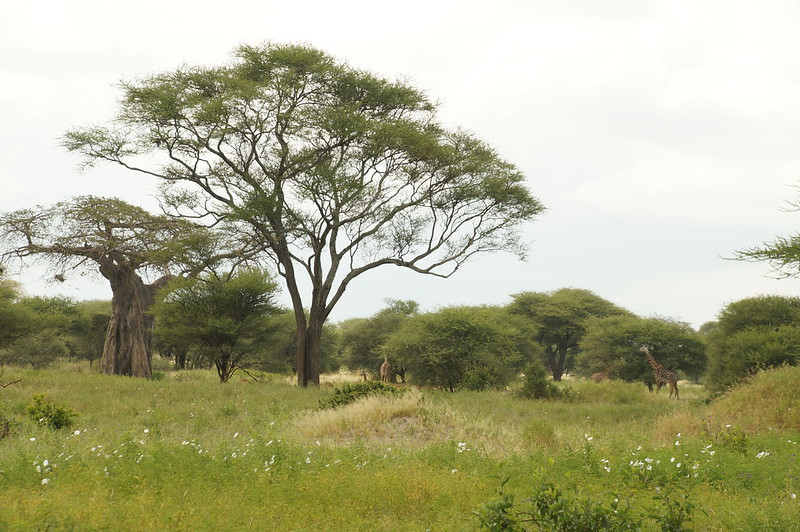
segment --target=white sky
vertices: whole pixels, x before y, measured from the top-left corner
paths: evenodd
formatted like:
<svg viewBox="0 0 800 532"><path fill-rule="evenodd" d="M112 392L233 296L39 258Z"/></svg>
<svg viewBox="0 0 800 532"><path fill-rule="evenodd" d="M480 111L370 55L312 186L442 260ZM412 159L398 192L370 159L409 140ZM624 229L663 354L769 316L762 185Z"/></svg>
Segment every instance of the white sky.
<svg viewBox="0 0 800 532"><path fill-rule="evenodd" d="M119 93L114 83L188 64L213 65L228 62L236 44L303 42L320 48L351 64L391 78L404 77L441 103L440 117L445 123L470 130L527 173L532 192L549 208L526 233L533 246L527 263L501 253L476 260L447 281L393 269L379 271L356 281L333 315L333 320L370 315L384 306L383 298L414 299L426 310L453 304L506 304L513 293L573 287L587 289L642 316L660 315L681 319L698 328L731 301L766 293L797 295L799 281L770 279L768 265L724 261L733 251L796 232L800 214L781 212L786 201L797 198L800 176L800 4L792 0L579 0L406 1L200 0L4 0L0 12L0 212L51 203L79 194L115 196L152 209L155 183L104 165L81 174L77 159L58 146L66 129L106 122L113 114ZM80 299L110 298L110 290L101 278L73 279L63 284L44 284L41 271L29 270L16 277L30 294L63 294Z"/></svg>

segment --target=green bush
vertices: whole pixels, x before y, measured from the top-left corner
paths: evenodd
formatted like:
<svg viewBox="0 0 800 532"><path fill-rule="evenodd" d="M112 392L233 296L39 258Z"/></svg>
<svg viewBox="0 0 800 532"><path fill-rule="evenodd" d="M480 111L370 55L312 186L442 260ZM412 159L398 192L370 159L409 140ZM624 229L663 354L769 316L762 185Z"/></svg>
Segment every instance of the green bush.
<svg viewBox="0 0 800 532"><path fill-rule="evenodd" d="M70 428L74 423L74 419L78 414L67 408L55 405L54 403L45 401L45 394L36 394L34 397L34 402L27 407L28 416L40 425L46 426L52 429Z"/></svg>
<svg viewBox="0 0 800 532"><path fill-rule="evenodd" d="M334 408L346 405L352 403L361 398L371 395L384 395L399 394L405 392L405 388L398 388L386 385L381 382L373 381L360 383L346 384L334 389L333 395L320 401L320 409Z"/></svg>
<svg viewBox="0 0 800 532"><path fill-rule="evenodd" d="M523 532L527 530L571 532L610 531L640 531L648 518L656 522L662 531L677 532L689 532L687 525L692 519L694 505L684 493L678 500L666 495L660 495L655 498L658 504L645 515L632 509L628 502L621 502L617 496L607 505L588 499L565 496L560 489L550 482L543 482L531 498L525 500L520 508L515 507L514 496L504 491L505 479L501 485L496 499L485 504L475 513L479 520L479 527L494 532L500 531Z"/></svg>
<svg viewBox="0 0 800 532"><path fill-rule="evenodd" d="M522 397L532 399L558 399L567 397L567 392L563 390L549 380L549 376L542 365L534 363L526 367L524 371L524 378L522 387L517 393Z"/></svg>

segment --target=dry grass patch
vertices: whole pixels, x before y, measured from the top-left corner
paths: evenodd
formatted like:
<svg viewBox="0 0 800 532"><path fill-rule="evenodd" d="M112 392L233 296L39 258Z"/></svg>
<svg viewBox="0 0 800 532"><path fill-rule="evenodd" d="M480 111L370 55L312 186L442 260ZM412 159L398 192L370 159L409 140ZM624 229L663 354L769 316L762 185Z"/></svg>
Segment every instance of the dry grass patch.
<svg viewBox="0 0 800 532"><path fill-rule="evenodd" d="M409 448L420 448L443 442L469 442L470 447L490 456L504 458L530 449L531 443L526 440L531 434L524 434L516 427L492 418L475 419L454 411L446 405L433 403L418 390L412 389L399 396L371 395L345 406L307 413L296 422L296 433L307 440L324 442L335 445L355 442ZM554 436L547 435L548 440Z"/></svg>
<svg viewBox="0 0 800 532"><path fill-rule="evenodd" d="M348 405L337 408L309 413L299 419L296 425L299 434L305 438L340 443L359 441L382 443L390 441L394 444L413 447L421 446L446 436L455 426L448 422L448 414L440 409L435 409L425 401L421 393L416 390L412 390L399 396L368 396Z"/></svg>

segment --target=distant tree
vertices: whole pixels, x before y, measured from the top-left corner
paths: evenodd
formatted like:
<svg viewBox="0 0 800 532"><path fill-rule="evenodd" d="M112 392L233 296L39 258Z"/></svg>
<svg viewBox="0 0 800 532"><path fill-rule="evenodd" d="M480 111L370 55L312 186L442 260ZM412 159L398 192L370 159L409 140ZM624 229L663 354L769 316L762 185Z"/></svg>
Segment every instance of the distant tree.
<svg viewBox="0 0 800 532"><path fill-rule="evenodd" d="M420 314L407 319L387 340L384 348L389 358L403 365L411 375L415 383L440 387L447 390L502 388L518 373L523 362L531 356L521 350L525 344L524 336L504 309L493 307L450 307L431 313Z"/></svg>
<svg viewBox="0 0 800 532"><path fill-rule="evenodd" d="M20 304L21 292L20 284L7 279L3 279L0 275L0 349L34 332L33 323L34 318L30 309Z"/></svg>
<svg viewBox="0 0 800 532"><path fill-rule="evenodd" d="M79 301L76 305L79 315L73 324L69 337L68 348L71 356L84 360L88 360L90 364L102 357L107 328L111 318L111 302L106 300Z"/></svg>
<svg viewBox="0 0 800 532"><path fill-rule="evenodd" d="M189 351L194 352L215 366L221 382L227 382L234 372L247 367L255 358L257 352L264 344L269 342L272 331L268 326L267 318L279 312L274 300L277 287L266 273L256 270L250 270L219 279L209 275L197 279L185 278L174 278L158 293L151 312L156 316L156 337L167 337L173 346L184 346Z"/></svg>
<svg viewBox="0 0 800 532"><path fill-rule="evenodd" d="M79 313L76 308L75 302L68 298L60 296L48 297L34 296L20 299L16 306L16 311L25 317L30 334L18 339L7 346L0 356L0 362L18 365L29 365L36 369L44 368L57 358L67 356L71 332L79 319Z"/></svg>
<svg viewBox="0 0 800 532"><path fill-rule="evenodd" d="M642 381L651 391L655 383L653 372L646 358L639 350L644 345L648 345L657 361L671 371L678 372L695 379L701 375L705 365L705 345L700 336L687 323L660 318L642 318L632 315L620 315L594 319L587 322L586 331L581 341L580 348L581 352L576 361L577 366L584 368L586 375L609 366L613 366L613 376L631 382Z"/></svg>
<svg viewBox="0 0 800 532"><path fill-rule="evenodd" d="M61 357L65 357L68 353L66 346L62 338L53 330L46 329L24 337L20 339L0 352L0 364L9 364L21 366L29 365L34 369L42 369L46 367L52 362Z"/></svg>
<svg viewBox="0 0 800 532"><path fill-rule="evenodd" d="M719 314L717 324L707 335L709 361L705 379L707 385L715 392L720 392L756 371L785 364L796 365L800 362L800 298L768 295L744 299L727 305Z"/></svg>
<svg viewBox="0 0 800 532"><path fill-rule="evenodd" d="M112 291L112 312L105 339L102 361L102 373L150 378L151 372L151 338L152 320L145 312L152 303L156 289L164 285L171 275L164 275L148 285L141 276L148 273L163 272L169 267L195 260L195 265L208 263L207 254L216 244L208 231L187 221L153 214L117 199L81 196L51 206L17 211L0 216L0 249L5 257L43 258L56 273L55 280L63 280L68 272L93 266L108 280Z"/></svg>
<svg viewBox="0 0 800 532"><path fill-rule="evenodd" d="M187 67L123 84L121 108L111 127L79 129L66 134L64 145L85 157L88 165L103 160L163 179L164 202L176 213L213 222L226 219L257 240L265 254L273 260L289 294L296 323L297 376L299 385L318 384L321 339L325 322L353 280L378 267L390 265L447 278L474 254L507 251L523 256L527 247L520 237L521 227L542 211L543 207L529 192L522 172L467 132L448 130L436 122L436 106L420 91L404 83L386 80L339 63L319 50L299 45L239 46L232 65L211 68Z"/></svg>
<svg viewBox="0 0 800 532"><path fill-rule="evenodd" d="M630 315L629 312L587 290L568 288L564 288L553 292L545 293L524 292L514 295L512 303L508 307L511 313L528 319L528 326L534 339L543 349L543 362L555 381L560 381L565 371L570 368L586 329L586 325L589 320L600 317Z"/></svg>
<svg viewBox="0 0 800 532"><path fill-rule="evenodd" d="M340 325L340 347L345 364L352 369L362 368L370 371L373 375L377 375L380 366L384 358L383 346L390 335L402 325L409 317L418 314L418 304L413 301L407 301L387 300L387 307L379 311L369 318L350 320ZM392 367L395 374L399 368L397 363Z"/></svg>

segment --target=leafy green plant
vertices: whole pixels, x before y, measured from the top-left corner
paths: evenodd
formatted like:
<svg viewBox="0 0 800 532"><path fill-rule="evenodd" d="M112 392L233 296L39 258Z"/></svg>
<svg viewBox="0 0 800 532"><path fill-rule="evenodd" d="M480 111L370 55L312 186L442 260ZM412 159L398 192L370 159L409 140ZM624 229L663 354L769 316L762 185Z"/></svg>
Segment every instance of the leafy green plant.
<svg viewBox="0 0 800 532"><path fill-rule="evenodd" d="M741 428L737 426L727 425L724 429L713 432L707 422L705 429L706 434L710 437L710 441L719 445L720 447L744 454L746 454L750 445L747 433Z"/></svg>
<svg viewBox="0 0 800 532"><path fill-rule="evenodd" d="M659 494L654 498L659 504L650 512L650 517L658 522L660 525L662 532L690 532L691 528L687 528L687 524L691 522L695 506L688 498L687 493L682 493L679 498L672 498L667 494L663 495Z"/></svg>
<svg viewBox="0 0 800 532"><path fill-rule="evenodd" d="M377 381L370 381L361 383L345 384L335 389L333 395L320 401L320 409L325 409L334 408L350 404L363 397L371 395L386 395L399 394L404 393L406 389L389 386Z"/></svg>
<svg viewBox="0 0 800 532"><path fill-rule="evenodd" d="M531 524L538 531L586 532L598 530L619 531L634 531L641 530L639 518L631 512L629 503L622 504L617 496L608 506L586 499L565 496L560 489L550 482L543 482L531 498L526 501L525 509L520 510L514 509L514 497L503 490L504 480L498 493L498 499L486 504L476 513L480 521L480 527L493 531L522 531L527 530L522 524Z"/></svg>
<svg viewBox="0 0 800 532"><path fill-rule="evenodd" d="M54 429L70 428L74 423L74 419L78 415L70 409L45 401L45 394L36 394L34 397L34 402L27 407L28 416L39 424Z"/></svg>
<svg viewBox="0 0 800 532"><path fill-rule="evenodd" d="M480 509L473 513L479 518L479 527L482 529L487 529L491 531L501 531L518 532L524 530L520 525L514 511L514 496L504 490L506 482L510 479L506 478L501 481L501 485L497 492L497 498L484 504Z"/></svg>
<svg viewBox="0 0 800 532"><path fill-rule="evenodd" d="M524 376L522 388L517 393L522 397L533 399L557 399L568 398L568 392L560 388L551 382L545 369L541 364L534 363L527 366L524 371Z"/></svg>

